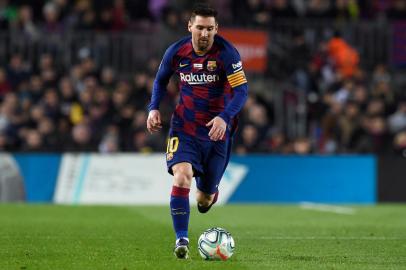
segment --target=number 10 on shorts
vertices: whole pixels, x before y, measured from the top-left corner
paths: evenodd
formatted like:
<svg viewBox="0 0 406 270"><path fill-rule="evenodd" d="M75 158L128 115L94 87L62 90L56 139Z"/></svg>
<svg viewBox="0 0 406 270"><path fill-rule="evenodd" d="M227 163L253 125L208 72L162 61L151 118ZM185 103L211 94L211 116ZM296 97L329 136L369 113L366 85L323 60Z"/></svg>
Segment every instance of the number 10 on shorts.
<svg viewBox="0 0 406 270"><path fill-rule="evenodd" d="M177 151L179 144L179 138L177 137L171 137L173 138L169 138L168 141L167 145L167 149L166 153L173 153Z"/></svg>

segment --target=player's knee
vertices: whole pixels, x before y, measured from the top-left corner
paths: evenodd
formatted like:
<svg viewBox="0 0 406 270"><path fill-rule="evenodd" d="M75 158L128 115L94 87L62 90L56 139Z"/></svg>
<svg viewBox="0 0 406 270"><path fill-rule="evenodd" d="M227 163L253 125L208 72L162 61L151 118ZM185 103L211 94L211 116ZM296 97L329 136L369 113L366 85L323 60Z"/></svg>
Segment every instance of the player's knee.
<svg viewBox="0 0 406 270"><path fill-rule="evenodd" d="M176 185L183 187L190 187L193 176L193 170L187 166L174 166L173 171L175 182Z"/></svg>

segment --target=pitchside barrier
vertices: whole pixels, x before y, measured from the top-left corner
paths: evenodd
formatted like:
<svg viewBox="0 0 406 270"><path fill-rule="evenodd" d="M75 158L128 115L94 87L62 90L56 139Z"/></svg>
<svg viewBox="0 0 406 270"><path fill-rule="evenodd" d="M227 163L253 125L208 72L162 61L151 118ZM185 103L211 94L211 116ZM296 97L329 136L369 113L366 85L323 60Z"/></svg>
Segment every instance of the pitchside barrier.
<svg viewBox="0 0 406 270"><path fill-rule="evenodd" d="M406 201L404 176L406 159L398 158L377 158L371 155L302 156L260 155L252 155L240 156L234 155L224 175L220 187L219 203L296 203L301 202L373 204L379 201ZM24 194L27 202L51 202L63 204L130 204L163 205L168 203L172 180L170 175L166 172L165 158L163 154L144 155L140 154L67 154L62 155L54 154L26 154L4 155L12 158L17 162L8 162L4 168L9 168L13 163L13 175L19 172L21 184L10 185L7 193ZM194 190L190 194L193 203ZM12 189L23 189L24 193ZM2 191L6 187L3 180Z"/></svg>

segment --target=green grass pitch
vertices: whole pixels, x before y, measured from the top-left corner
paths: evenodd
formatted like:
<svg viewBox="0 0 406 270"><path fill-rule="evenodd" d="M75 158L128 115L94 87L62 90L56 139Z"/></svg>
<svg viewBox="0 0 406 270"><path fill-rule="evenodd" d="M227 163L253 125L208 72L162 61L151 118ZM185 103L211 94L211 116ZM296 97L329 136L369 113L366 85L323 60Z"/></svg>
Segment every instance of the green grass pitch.
<svg viewBox="0 0 406 270"><path fill-rule="evenodd" d="M124 270L137 269L234 269L396 269L406 269L406 205L354 206L355 212L351 214L341 214L302 209L297 205L238 205L216 206L207 214L198 214L196 208L192 208L190 228L191 252L191 260L177 260L172 253L174 239L168 207L140 206L68 206L13 204L0 204L0 270L14 269L18 270L45 269L73 269L77 270L94 269ZM224 227L232 233L236 243L235 255L229 261L205 261L200 258L196 246L197 239L202 231L213 226Z"/></svg>

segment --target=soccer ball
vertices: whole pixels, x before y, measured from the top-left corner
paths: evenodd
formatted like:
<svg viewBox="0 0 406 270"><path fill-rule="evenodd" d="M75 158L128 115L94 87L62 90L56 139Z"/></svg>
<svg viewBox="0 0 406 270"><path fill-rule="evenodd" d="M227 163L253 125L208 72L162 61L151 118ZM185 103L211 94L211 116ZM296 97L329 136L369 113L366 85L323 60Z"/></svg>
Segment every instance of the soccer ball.
<svg viewBox="0 0 406 270"><path fill-rule="evenodd" d="M206 260L226 260L230 258L233 254L235 247L235 243L233 238L229 232L222 228L217 227L211 228L203 232L200 236L198 240L198 249L200 256Z"/></svg>

